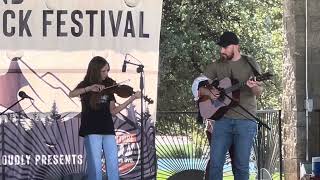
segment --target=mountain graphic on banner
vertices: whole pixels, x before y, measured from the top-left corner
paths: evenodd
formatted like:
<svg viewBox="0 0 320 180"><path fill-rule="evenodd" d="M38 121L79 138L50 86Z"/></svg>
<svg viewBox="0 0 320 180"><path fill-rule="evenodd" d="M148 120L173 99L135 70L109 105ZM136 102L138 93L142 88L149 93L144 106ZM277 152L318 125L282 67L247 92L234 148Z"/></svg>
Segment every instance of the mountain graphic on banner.
<svg viewBox="0 0 320 180"><path fill-rule="evenodd" d="M52 88L57 90L61 90L62 93L66 95L68 99L70 99L73 103L74 101L68 95L69 90L70 92L70 88L61 80L55 75L51 72L47 72L45 73L41 76L32 68L25 62L21 59L20 60L35 76L41 80L47 85ZM49 80L50 78L52 80ZM41 99L40 96L39 98ZM46 80L47 78L48 80Z"/></svg>
<svg viewBox="0 0 320 180"><path fill-rule="evenodd" d="M8 73L0 77L0 81L6 88L0 92L0 104L5 107L8 107L17 100L17 95L18 91L22 90L24 91L35 100L31 106L29 101L23 101L13 109L10 109L15 112L24 110L30 112L47 112L51 110L52 103L55 101L58 107L65 105L70 109L61 108L66 112L76 111L80 107L73 99L69 98L68 93L70 89L66 84L55 75L50 72L45 72L42 76L38 73L25 62L20 58L12 58ZM27 69L32 72L26 75L23 74L19 65L19 60L21 64L27 67Z"/></svg>
<svg viewBox="0 0 320 180"><path fill-rule="evenodd" d="M0 82L1 86L0 93L0 105L4 107L4 108L8 108L9 107L17 101L18 101L18 99L17 95L19 90L23 87L30 85L29 83L23 74L18 63L19 57L18 59L17 57L12 59L8 70L6 74L0 76ZM9 110L16 112L22 111L20 104L18 104L14 106Z"/></svg>
<svg viewBox="0 0 320 180"><path fill-rule="evenodd" d="M28 112L38 111L43 112L50 112L51 108L54 101L61 112L80 112L80 106L79 102L75 99L71 99L68 95L70 88L55 74L49 71L44 71L46 72L40 74L40 72L34 69L22 59L19 59L21 65L23 65L32 72L26 76L29 82L33 86L24 87L23 90L29 95L35 99L33 108L28 109ZM21 102L23 108L28 108L28 104L24 102ZM58 75L64 75L63 74Z"/></svg>

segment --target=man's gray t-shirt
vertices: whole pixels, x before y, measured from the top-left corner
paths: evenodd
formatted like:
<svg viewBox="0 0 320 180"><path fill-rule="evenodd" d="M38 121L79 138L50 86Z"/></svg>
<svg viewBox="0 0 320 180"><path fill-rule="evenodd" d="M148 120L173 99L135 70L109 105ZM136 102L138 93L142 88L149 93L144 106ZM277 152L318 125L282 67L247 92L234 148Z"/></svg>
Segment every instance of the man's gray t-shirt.
<svg viewBox="0 0 320 180"><path fill-rule="evenodd" d="M255 76L252 69L248 62L249 61L254 68L261 74L261 70L258 64L252 58L245 55L242 55L240 59L236 61L227 61L223 62L219 61L216 61L209 65L204 72L205 76L212 80L220 80L226 77L237 79L240 82L244 82L248 80L251 76ZM240 89L240 105L241 105L254 115L256 115L257 107L256 97L252 92L250 88L245 86ZM238 106L237 106L228 110L224 117L236 119L253 119L252 117Z"/></svg>

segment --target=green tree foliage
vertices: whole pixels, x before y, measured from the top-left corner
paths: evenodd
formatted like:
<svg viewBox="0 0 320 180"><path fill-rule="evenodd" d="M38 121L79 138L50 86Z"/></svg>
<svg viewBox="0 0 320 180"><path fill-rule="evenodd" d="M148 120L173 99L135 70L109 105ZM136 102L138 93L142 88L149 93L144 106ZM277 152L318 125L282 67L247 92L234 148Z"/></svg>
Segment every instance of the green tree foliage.
<svg viewBox="0 0 320 180"><path fill-rule="evenodd" d="M191 91L191 85L195 77L199 76L206 66L213 60L219 57L219 48L215 43L220 35L226 30L233 31L239 35L242 53L251 55L256 58L263 71L270 71L275 75L272 81L265 84L265 90L258 102L259 109L265 109L280 108L281 82L281 74L283 45L282 4L281 0L164 0L160 46L160 74L158 106L158 111L195 111L195 105Z"/></svg>

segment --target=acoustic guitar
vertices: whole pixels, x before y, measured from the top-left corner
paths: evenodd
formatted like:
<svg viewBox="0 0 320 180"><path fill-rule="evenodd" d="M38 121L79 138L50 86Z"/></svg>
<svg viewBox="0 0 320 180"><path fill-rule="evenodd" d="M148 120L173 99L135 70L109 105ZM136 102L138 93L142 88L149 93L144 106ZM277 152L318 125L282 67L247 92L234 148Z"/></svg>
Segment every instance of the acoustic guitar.
<svg viewBox="0 0 320 180"><path fill-rule="evenodd" d="M240 88L246 86L246 81L244 82L240 82L236 79L231 79L227 77L219 81L215 81L212 83L204 87L210 89L215 87L220 91L220 95L218 99L214 100L211 99L210 96L204 95L205 96L200 96L199 101L199 107L200 113L203 118L207 118L211 119L216 120L220 119L231 107L235 107L238 103L240 99ZM272 75L272 74L268 72L263 74L262 74L255 77L257 82L258 81L263 81L271 79ZM232 97L233 101L225 95L226 94L231 97ZM250 79L253 80L253 78Z"/></svg>

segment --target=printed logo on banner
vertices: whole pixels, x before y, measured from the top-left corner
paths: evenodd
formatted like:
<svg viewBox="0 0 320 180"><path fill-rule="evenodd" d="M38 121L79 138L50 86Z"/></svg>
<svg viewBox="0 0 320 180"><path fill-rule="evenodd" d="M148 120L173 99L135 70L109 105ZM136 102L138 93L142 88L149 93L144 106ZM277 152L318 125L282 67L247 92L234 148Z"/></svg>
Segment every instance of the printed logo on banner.
<svg viewBox="0 0 320 180"><path fill-rule="evenodd" d="M129 7L135 7L139 4L141 0L124 0L125 4Z"/></svg>
<svg viewBox="0 0 320 180"><path fill-rule="evenodd" d="M118 158L120 174L125 175L129 173L136 167L138 163L140 158L139 155L140 150L139 145L137 139L137 134L135 133L130 133L124 130L118 129L116 131L116 139L118 146Z"/></svg>
<svg viewBox="0 0 320 180"><path fill-rule="evenodd" d="M2 1L6 4L23 4L21 3L25 0L4 0Z"/></svg>

